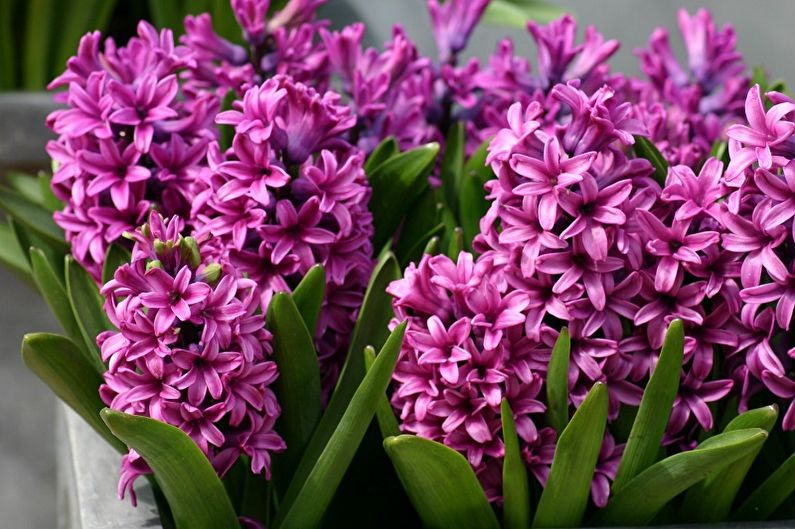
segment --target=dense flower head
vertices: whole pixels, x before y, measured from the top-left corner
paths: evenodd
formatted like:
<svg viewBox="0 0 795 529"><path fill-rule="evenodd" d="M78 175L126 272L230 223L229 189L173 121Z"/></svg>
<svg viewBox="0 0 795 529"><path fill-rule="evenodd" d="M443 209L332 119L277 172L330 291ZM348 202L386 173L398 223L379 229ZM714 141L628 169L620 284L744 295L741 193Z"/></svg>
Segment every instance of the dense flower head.
<svg viewBox="0 0 795 529"><path fill-rule="evenodd" d="M535 422L546 408L538 399L549 354L529 340L523 330L527 297L520 291L506 292L505 285L499 285L489 262L475 263L471 254L461 253L456 263L445 256L424 256L418 265L410 265L403 278L392 283L387 290L394 298L395 318L393 325L402 320L408 320L408 327L394 376L395 383L392 404L400 414L403 430L442 442L464 453L480 477L490 497L495 498L501 494L499 472L495 483L492 466L498 465L505 450L501 437L500 403L507 398L513 411L525 458L536 475L543 479L549 464L544 448L554 441L554 432L549 429L539 431Z"/></svg>
<svg viewBox="0 0 795 529"><path fill-rule="evenodd" d="M746 123L733 125L728 131L731 161L723 180L730 192L725 202L724 222L727 228L721 243L741 264L736 272L739 294L742 305L739 319L737 357L733 363L735 379L742 385L744 402L763 388L791 404L795 395L795 378L792 373L795 355L789 332L795 308L795 222L795 148L795 102L781 93L771 92L765 94L771 105L767 111L759 87L755 84L748 93L745 102ZM795 405L790 404L783 419L783 427L788 430L795 430Z"/></svg>
<svg viewBox="0 0 795 529"><path fill-rule="evenodd" d="M64 230L75 258L98 279L107 246L120 240L123 231L131 231L145 220L148 210L156 206L166 215L187 215L193 197L192 184L197 174L204 170L203 161L208 143L216 137L213 121L220 105L218 98L210 93L188 98L179 96L178 73L191 64L191 54L186 48L175 46L170 30L157 31L145 22L140 22L137 35L121 48L109 38L100 52L100 34L91 33L82 38L77 56L69 60L66 72L52 82L50 88L67 87L59 96L69 107L52 112L47 122L60 139L49 143L48 150L57 166L52 182L54 193L67 205L54 218Z"/></svg>
<svg viewBox="0 0 795 529"><path fill-rule="evenodd" d="M483 142L508 126L505 117L510 106L518 102L526 106L535 100L548 108L559 103L548 97L553 87L559 83L578 82L580 89L589 95L614 81L609 74L608 59L619 49L618 41L605 39L593 26L586 27L582 43L576 43L577 23L571 15L564 15L544 26L534 22L528 23L528 30L536 45L537 51L535 64L515 54L513 42L509 39L502 40L486 65L482 67L475 62L456 69L448 66L444 71L444 78L456 80L450 83L451 98L458 104L453 115L466 123L468 136L467 151L472 152Z"/></svg>
<svg viewBox="0 0 795 529"><path fill-rule="evenodd" d="M675 318L684 321L687 336L681 386L667 430L666 444L692 448L697 432L714 428L715 420L708 404L725 399L737 386L731 366L739 344L741 256L718 245L729 231L728 206L722 200L730 190L725 180L722 162L709 158L697 172L687 165L672 166L662 186L653 179L651 163L630 153L636 136L648 134L630 102L622 100L623 92L606 85L589 95L577 81L552 86L544 102L515 103L507 113L507 124L490 143L488 159L496 177L485 185L492 205L482 220L473 248L481 254L476 260L462 253L457 270L443 257L426 258L390 287L398 319L409 318L406 343L395 377L393 405L401 411L402 429L443 442L467 455L493 499L500 498L499 484L488 481L501 461L498 409L482 405L490 396L480 387L461 391L459 373L476 368L495 346L502 350L500 373L510 372L514 356L532 354L531 372L540 376L533 398L543 410L543 387L547 360L563 326L568 328L571 344L568 384L571 405L577 408L597 381L608 385L610 421L617 419L623 406L637 406L661 348L666 328ZM480 321L471 294L455 295L486 282L493 291L491 306L510 306L510 315L499 314L512 325L495 339L483 328L483 338L477 340L474 321ZM608 433L591 492L598 507L606 503L622 449ZM550 458L538 438L554 446L554 434L543 436L544 422L539 415L531 428L539 437L523 437L525 459L543 483ZM452 417L480 418L471 410L483 411L489 436L470 426L469 437L449 428ZM432 363L444 338L450 348L438 365ZM454 389L442 404L434 404L451 384ZM439 417L432 413L434 406L443 411Z"/></svg>
<svg viewBox="0 0 795 529"><path fill-rule="evenodd" d="M372 267L372 216L366 207L370 194L363 168L364 154L347 143L344 133L356 124L347 107L338 104L338 96L331 91L321 95L312 88L278 75L257 87L251 88L234 110L219 114L217 122L235 126L235 133L231 148L223 151L216 142L209 146L209 170L200 177L192 214L197 238L213 246L215 254L226 259L258 285L257 290L265 306L274 292L294 288L311 267L319 263L325 267L328 286L316 334L327 388L333 383L342 360L338 356L344 349Z"/></svg>
<svg viewBox="0 0 795 529"><path fill-rule="evenodd" d="M255 282L245 277L230 263L208 260L204 247L191 237L182 236L185 224L178 216L167 220L153 212L146 223L129 236L134 242L131 262L119 267L110 281L102 287L107 315L118 331L106 331L96 338L108 366L100 393L107 406L127 413L151 417L180 428L193 439L221 476L243 455L250 457L252 472L270 477L271 454L285 450L285 443L273 429L281 409L270 386L278 376L277 365L271 359L271 335L264 327L264 317ZM150 471L138 454L133 449L123 458L119 495L129 492L134 502L133 483L137 477Z"/></svg>
<svg viewBox="0 0 795 529"><path fill-rule="evenodd" d="M632 82L639 103L637 111L649 128L650 136L671 163L695 166L707 158L715 141L725 138L726 128L737 121L742 111L742 102L749 85L746 67L736 47L736 35L730 24L718 30L709 11L702 9L690 16L683 8L679 13L679 25L686 51L687 61L684 66L678 62L670 45L668 30L657 28L650 37L648 48L636 51L641 60L641 68L648 78L648 82Z"/></svg>

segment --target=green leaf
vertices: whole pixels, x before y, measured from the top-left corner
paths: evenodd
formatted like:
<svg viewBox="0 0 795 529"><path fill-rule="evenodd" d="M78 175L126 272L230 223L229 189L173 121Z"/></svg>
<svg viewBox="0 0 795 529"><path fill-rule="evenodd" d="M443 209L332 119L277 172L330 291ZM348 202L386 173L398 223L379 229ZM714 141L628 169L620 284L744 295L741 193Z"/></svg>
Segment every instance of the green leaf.
<svg viewBox="0 0 795 529"><path fill-rule="evenodd" d="M564 430L569 421L568 369L569 369L571 343L568 328L562 328L553 348L550 359L546 384L547 406L546 418L548 422L555 430L559 434Z"/></svg>
<svg viewBox="0 0 795 529"><path fill-rule="evenodd" d="M700 522L716 522L726 520L730 513L732 505L747 474L762 447L761 443L758 448L743 458L719 471L712 474L689 490L682 505L680 511L689 521ZM748 411L734 418L725 428L724 432L736 431L749 428L759 428L769 433L778 418L778 407L773 405Z"/></svg>
<svg viewBox="0 0 795 529"><path fill-rule="evenodd" d="M674 320L668 327L659 359L644 392L637 415L632 427L613 485L613 491L617 492L633 478L649 466L656 460L675 399L678 391L684 351L684 329L681 320Z"/></svg>
<svg viewBox="0 0 795 529"><path fill-rule="evenodd" d="M325 296L326 285L325 272L321 265L315 265L309 270L293 292L292 298L307 327L311 335L315 334L322 304Z"/></svg>
<svg viewBox="0 0 795 529"><path fill-rule="evenodd" d="M661 187L664 187L668 172L668 163L651 140L645 137L640 135L634 136L635 142L633 148L636 155L649 161L652 165L654 169L653 177Z"/></svg>
<svg viewBox="0 0 795 529"><path fill-rule="evenodd" d="M99 395L99 386L103 383L103 379L85 359L83 354L73 342L64 336L47 333L26 334L22 342L22 357L24 362L60 399L74 410L112 446L123 454L127 448L115 438L100 419L99 413L105 406Z"/></svg>
<svg viewBox="0 0 795 529"><path fill-rule="evenodd" d="M0 89L7 91L18 88L17 79L17 66L18 46L15 40L14 30L15 26L14 13L17 6L17 0L5 0L0 3Z"/></svg>
<svg viewBox="0 0 795 529"><path fill-rule="evenodd" d="M534 20L541 23L547 23L559 17L564 11L559 8L537 0L491 0L483 16L483 21L489 24L526 30L528 20Z"/></svg>
<svg viewBox="0 0 795 529"><path fill-rule="evenodd" d="M430 238L440 233L445 228L441 221L443 204L437 199L437 190L427 188L414 204L407 216L405 222L400 230L400 235L395 248L395 254L401 266L405 267L409 262L415 262L422 255L422 250Z"/></svg>
<svg viewBox="0 0 795 529"><path fill-rule="evenodd" d="M383 438L399 435L400 433L399 425L386 394L379 396L378 405L375 412L380 431ZM365 369L369 372L373 365L376 359L376 354L373 346L367 346L364 350L364 355Z"/></svg>
<svg viewBox="0 0 795 529"><path fill-rule="evenodd" d="M563 528L580 526L588 501L591 484L600 449L602 444L608 411L608 397L607 386L596 382L560 436L555 451L549 476L538 505L533 524L533 528Z"/></svg>
<svg viewBox="0 0 795 529"><path fill-rule="evenodd" d="M397 142L394 137L388 137L381 142L369 156L365 163L364 169L366 174L370 174L378 167L385 162L399 153L399 147Z"/></svg>
<svg viewBox="0 0 795 529"><path fill-rule="evenodd" d="M39 174L38 178L41 197L42 195L42 206L48 211L52 213L53 212L63 209L63 203L57 198L52 190L51 185L52 176L42 171Z"/></svg>
<svg viewBox="0 0 795 529"><path fill-rule="evenodd" d="M39 206L43 206L43 197L41 187L37 178L31 175L15 171L10 171L6 174L6 178L11 188L20 194L25 199Z"/></svg>
<svg viewBox="0 0 795 529"><path fill-rule="evenodd" d="M713 145L711 151L711 156L727 164L729 163L728 145L725 140L717 140Z"/></svg>
<svg viewBox="0 0 795 529"><path fill-rule="evenodd" d="M237 516L221 481L207 458L190 437L178 428L151 418L131 415L105 408L101 413L101 417L113 434L141 455L150 467L167 500L175 521L177 529L240 529Z"/></svg>
<svg viewBox="0 0 795 529"><path fill-rule="evenodd" d="M268 329L273 333L273 343L274 358L279 368L279 376L276 382L277 395L282 411L277 428L287 444L287 450L279 456L281 463L278 471L285 472L284 476L290 476L314 430L320 416L321 406L321 390L319 364L312 337L307 328L301 315L291 297L281 291L273 297L270 303L266 320Z"/></svg>
<svg viewBox="0 0 795 529"><path fill-rule="evenodd" d="M325 511L332 499L372 420L380 399L384 394L390 382L402 344L406 326L404 321L391 333L372 366L355 392L337 425L317 458L308 451L304 455L286 493L274 524L277 529L297 529L318 527ZM310 469L305 474L303 468Z"/></svg>
<svg viewBox="0 0 795 529"><path fill-rule="evenodd" d="M82 331L75 317L70 300L63 281L56 273L42 250L34 247L30 251L33 278L40 292L69 339L75 344L86 362L101 376L106 370L98 355L94 354L93 349L86 349Z"/></svg>
<svg viewBox="0 0 795 529"><path fill-rule="evenodd" d="M103 285L112 279L113 279L115 271L124 264L130 263L131 259L131 255L130 251L117 244L113 244L108 247L103 265L102 276Z"/></svg>
<svg viewBox="0 0 795 529"><path fill-rule="evenodd" d="M458 214L458 203L459 191L463 177L465 162L465 136L464 123L458 120L450 129L447 136L444 153L440 165L440 171L444 196L447 204L454 214Z"/></svg>
<svg viewBox="0 0 795 529"><path fill-rule="evenodd" d="M108 319L103 308L103 302L96 285L93 279L87 271L70 256L66 258L66 288L74 315L81 332L88 351L99 360L101 358L99 348L96 343L96 337L102 332L114 328Z"/></svg>
<svg viewBox="0 0 795 529"><path fill-rule="evenodd" d="M488 147L491 140L486 140L470 158L466 164L460 188L459 205L459 220L464 231L465 247L471 250L473 238L480 232L479 226L480 220L486 213L489 207L489 203L486 199L485 183L494 177L493 170L485 163L488 155Z"/></svg>
<svg viewBox="0 0 795 529"><path fill-rule="evenodd" d="M41 236L53 247L68 251L69 247L62 230L54 223L51 213L31 202L18 193L5 189L0 189L0 207L11 217L27 229Z"/></svg>
<svg viewBox="0 0 795 529"><path fill-rule="evenodd" d="M759 521L767 519L795 492L795 454L792 454L752 493L746 499L735 512L732 519L736 521Z"/></svg>
<svg viewBox="0 0 795 529"><path fill-rule="evenodd" d="M459 255L464 249L464 237L463 230L459 227L455 227L452 232L448 245L447 256L455 262L458 260Z"/></svg>
<svg viewBox="0 0 795 529"><path fill-rule="evenodd" d="M499 529L499 523L474 472L466 459L458 452L442 444L415 435L402 435L384 439L384 448L392 461L405 490L421 519L425 529Z"/></svg>
<svg viewBox="0 0 795 529"><path fill-rule="evenodd" d="M23 279L30 284L33 284L30 265L27 257L23 252L18 243L11 226L7 224L0 224L0 262L18 277Z"/></svg>
<svg viewBox="0 0 795 529"><path fill-rule="evenodd" d="M23 74L24 88L31 91L44 89L48 81L50 44L51 36L55 33L51 25L54 21L53 13L54 9L54 0L28 0L24 36L24 46L21 51L23 59Z"/></svg>
<svg viewBox="0 0 795 529"><path fill-rule="evenodd" d="M180 3L175 0L149 0L149 10L152 16L152 20L157 28L170 28L176 30L181 26L182 18L182 12Z"/></svg>
<svg viewBox="0 0 795 529"><path fill-rule="evenodd" d="M434 165L439 149L438 143L431 143L394 156L375 168L368 176L373 192L368 208L373 214L373 222L375 227L374 248L380 248L391 239L412 205L428 185L428 177Z"/></svg>
<svg viewBox="0 0 795 529"><path fill-rule="evenodd" d="M367 345L380 346L388 336L388 324L393 316L390 296L384 291L391 281L400 278L401 272L393 255L389 253L377 265L370 279L353 333L351 344L336 387L326 408L305 450L300 463L294 474L293 480L304 481L340 423L365 374L364 358L362 352Z"/></svg>
<svg viewBox="0 0 795 529"><path fill-rule="evenodd" d="M710 474L734 463L758 449L767 437L767 433L760 429L745 429L720 434L706 440L694 450L678 453L654 464L633 478L620 490L616 492L606 507L595 516L594 522L598 525L639 526L648 524L669 501Z"/></svg>
<svg viewBox="0 0 795 529"><path fill-rule="evenodd" d="M503 508L504 524L504 529L528 529L531 521L529 487L527 471L520 449L519 440L514 422L513 413L507 400L503 400L501 404L501 410L502 430L505 448L505 455L503 463L503 492L504 504Z"/></svg>
<svg viewBox="0 0 795 529"><path fill-rule="evenodd" d="M424 254L435 255L439 253L440 239L438 236L434 236L429 240L424 249L422 253Z"/></svg>

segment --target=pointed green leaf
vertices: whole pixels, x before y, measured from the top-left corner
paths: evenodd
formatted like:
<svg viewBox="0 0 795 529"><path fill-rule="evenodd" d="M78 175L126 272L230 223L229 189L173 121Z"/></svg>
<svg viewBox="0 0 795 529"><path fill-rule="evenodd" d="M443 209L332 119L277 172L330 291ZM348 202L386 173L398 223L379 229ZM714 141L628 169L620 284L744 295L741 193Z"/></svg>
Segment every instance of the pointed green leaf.
<svg viewBox="0 0 795 529"><path fill-rule="evenodd" d="M322 304L325 296L326 284L325 271L321 265L314 265L307 273L292 293L293 300L307 327L311 335L315 334Z"/></svg>
<svg viewBox="0 0 795 529"><path fill-rule="evenodd" d="M550 359L546 384L547 406L546 418L549 423L559 434L564 430L569 421L568 369L569 369L571 343L568 328L562 328L553 348Z"/></svg>
<svg viewBox="0 0 795 529"><path fill-rule="evenodd" d="M57 198L52 190L51 185L52 176L42 171L38 176L40 191L42 198L42 206L48 211L52 213L53 212L63 209L63 203Z"/></svg>
<svg viewBox="0 0 795 529"><path fill-rule="evenodd" d="M75 344L86 362L100 375L105 372L105 366L91 348L87 350L80 326L75 318L71 303L63 281L57 275L42 250L37 248L31 248L30 253L32 264L32 272L34 280L40 292L69 339Z"/></svg>
<svg viewBox="0 0 795 529"><path fill-rule="evenodd" d="M398 435L400 434L399 424L386 394L379 396L379 402L376 411L376 418L383 438ZM364 348L365 367L368 372L371 369L376 359L376 354L373 346L368 346Z"/></svg>
<svg viewBox="0 0 795 529"><path fill-rule="evenodd" d="M504 524L504 529L527 529L530 525L531 518L530 509L529 487L527 469L521 454L519 440L514 422L513 413L507 400L503 400L501 404L501 410L502 430L505 448L505 455L503 463L503 492L504 504L503 508Z"/></svg>
<svg viewBox="0 0 795 529"><path fill-rule="evenodd" d="M41 187L37 178L31 175L15 171L9 171L6 175L7 180L12 189L19 193L22 197L36 205L43 206L43 197Z"/></svg>
<svg viewBox="0 0 795 529"><path fill-rule="evenodd" d="M703 479L708 475L734 463L758 449L767 437L767 433L760 429L744 429L737 431L723 433L708 439L702 443L694 450L678 453L662 460L649 467L627 482L625 486L614 494L605 509L596 514L594 521L597 525L639 526L648 524L669 501Z"/></svg>
<svg viewBox="0 0 795 529"><path fill-rule="evenodd" d="M27 7L27 16L25 17L24 44L20 50L23 60L22 72L25 89L30 91L43 90L48 82L49 68L50 63L49 58L51 38L56 29L52 25L55 20L54 13L55 0L30 0L24 3Z"/></svg>
<svg viewBox="0 0 795 529"><path fill-rule="evenodd" d="M388 324L393 316L390 296L384 291L390 282L400 277L401 273L394 256L388 252L385 257L378 263L370 279L353 333L351 344L336 387L308 445L304 451L300 466L296 469L293 480L305 480L312 468L313 462L318 459L344 414L364 375L364 359L361 353L366 345L380 346L388 336Z"/></svg>
<svg viewBox="0 0 795 529"><path fill-rule="evenodd" d="M131 252L118 244L113 244L108 247L103 265L102 274L102 282L104 284L113 279L115 271L121 266L130 262L131 260Z"/></svg>
<svg viewBox="0 0 795 529"><path fill-rule="evenodd" d="M665 184L668 172L668 163L652 141L643 136L634 136L635 142L633 147L635 154L639 157L648 160L654 168L653 177L662 188Z"/></svg>
<svg viewBox="0 0 795 529"><path fill-rule="evenodd" d="M344 412L318 457L308 452L304 455L284 497L274 525L278 529L307 529L318 527L327 508L372 420L380 399L384 394L390 382L402 344L406 326L404 321L392 332L353 396Z"/></svg>
<svg viewBox="0 0 795 529"><path fill-rule="evenodd" d="M18 243L12 228L9 224L0 224L0 262L18 277L23 279L32 285L31 269L27 257L23 252Z"/></svg>
<svg viewBox="0 0 795 529"><path fill-rule="evenodd" d="M0 207L12 218L26 228L45 238L50 246L68 251L69 246L66 242L63 231L54 223L51 213L43 208L31 202L18 193L5 189L0 189Z"/></svg>
<svg viewBox="0 0 795 529"><path fill-rule="evenodd" d="M711 151L711 156L727 164L729 162L728 151L728 146L727 141L723 140L718 140L714 142Z"/></svg>
<svg viewBox="0 0 795 529"><path fill-rule="evenodd" d="M459 219L464 232L465 248L471 249L473 239L480 231L479 226L481 218L485 215L489 207L484 186L487 181L495 178L492 170L486 163L489 145L491 140L486 140L470 158L465 167L459 192Z"/></svg>
<svg viewBox="0 0 795 529"><path fill-rule="evenodd" d="M500 26L509 27L525 30L528 21L533 20L543 23L549 22L559 17L564 12L561 8L536 0L491 0L483 16L484 23Z"/></svg>
<svg viewBox="0 0 795 529"><path fill-rule="evenodd" d="M366 160L364 168L366 174L370 174L379 166L383 163L399 153L399 147L394 137L388 137L381 142Z"/></svg>
<svg viewBox="0 0 795 529"><path fill-rule="evenodd" d="M96 342L96 337L102 332L113 328L104 311L102 298L93 279L87 271L70 256L66 258L66 288L75 319L81 332L88 351L99 360L101 358L99 348Z"/></svg>
<svg viewBox="0 0 795 529"><path fill-rule="evenodd" d="M433 247L432 244L434 240L438 246L439 237L443 235L446 227L444 223L440 223L434 227L416 241L415 245L403 253L400 261L401 267L405 268L410 263L418 263L424 254L433 253L428 249Z"/></svg>
<svg viewBox="0 0 795 529"><path fill-rule="evenodd" d="M280 470L290 476L314 430L320 416L321 404L321 390L319 364L312 337L307 328L301 315L291 297L285 293L281 292L273 296L268 309L266 324L273 335L273 343L274 358L279 368L279 376L275 383L279 402L282 409L277 428L289 448L278 458L283 462Z"/></svg>
<svg viewBox="0 0 795 529"><path fill-rule="evenodd" d="M430 238L440 233L439 228L441 222L443 205L439 201L438 191L430 188L425 190L412 207L400 231L400 235L395 248L395 254L402 267L417 260L421 254L422 249Z"/></svg>
<svg viewBox="0 0 795 529"><path fill-rule="evenodd" d="M101 413L102 420L107 424L113 434L141 455L150 467L167 500L175 522L177 529L240 529L237 516L221 481L207 458L190 437L174 426L146 417L130 415L106 408Z"/></svg>
<svg viewBox="0 0 795 529"><path fill-rule="evenodd" d="M613 485L613 491L617 492L634 477L652 464L656 460L675 399L678 391L684 351L684 328L681 320L674 320L668 327L659 359L644 392L639 409L631 430Z"/></svg>
<svg viewBox="0 0 795 529"><path fill-rule="evenodd" d="M608 397L607 386L596 382L560 436L556 448L549 476L539 502L533 523L533 528L563 528L580 526L588 501L592 479L603 439L608 410Z"/></svg>
<svg viewBox="0 0 795 529"><path fill-rule="evenodd" d="M373 214L373 222L375 227L374 248L380 248L391 239L410 208L428 185L428 177L434 165L440 146L434 142L394 156L375 168L368 176L373 193L368 207Z"/></svg>
<svg viewBox="0 0 795 529"><path fill-rule="evenodd" d="M466 459L458 452L442 444L418 436L408 435L401 435L385 439L384 446L410 499L421 519L425 529L499 529L499 523L474 472Z"/></svg>
<svg viewBox="0 0 795 529"><path fill-rule="evenodd" d="M726 520L742 483L762 447L761 443L758 448L743 458L717 472L710 474L707 478L691 488L688 492L682 505L680 511L689 521L698 522L717 522ZM734 418L725 428L724 432L735 431L750 428L759 428L769 433L778 418L778 407L773 405L748 411Z"/></svg>
<svg viewBox="0 0 795 529"><path fill-rule="evenodd" d="M795 454L792 454L752 493L746 499L735 512L732 518L736 521L759 521L769 519L777 509L795 493Z"/></svg>
<svg viewBox="0 0 795 529"><path fill-rule="evenodd" d="M22 357L24 362L44 383L48 385L59 398L69 406L116 449L123 453L126 452L126 447L113 436L100 418L99 413L105 406L99 395L99 386L103 383L103 379L85 359L83 354L73 342L64 336L47 333L26 334L22 342Z"/></svg>
<svg viewBox="0 0 795 529"><path fill-rule="evenodd" d="M464 237L463 230L459 227L455 227L452 232L448 245L448 249L447 254L453 261L457 261L460 253L464 250Z"/></svg>
<svg viewBox="0 0 795 529"><path fill-rule="evenodd" d="M440 240L439 236L434 236L429 240L424 249L422 253L430 255L435 255L439 253Z"/></svg>
<svg viewBox="0 0 795 529"><path fill-rule="evenodd" d="M459 191L463 177L465 162L465 136L464 123L458 120L450 129L448 133L444 152L440 166L440 171L444 196L447 204L455 215L458 211L458 203Z"/></svg>

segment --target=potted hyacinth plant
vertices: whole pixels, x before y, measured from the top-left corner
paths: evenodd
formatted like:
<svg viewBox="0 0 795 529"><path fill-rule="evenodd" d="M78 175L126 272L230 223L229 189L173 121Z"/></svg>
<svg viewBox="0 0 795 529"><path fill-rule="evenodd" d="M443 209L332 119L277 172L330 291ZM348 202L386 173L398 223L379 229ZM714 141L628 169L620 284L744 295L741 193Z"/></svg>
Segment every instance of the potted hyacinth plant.
<svg viewBox="0 0 795 529"><path fill-rule="evenodd" d="M23 360L64 401L62 483L73 527L280 528L340 527L519 528L717 524L790 526L795 488L795 381L789 328L793 315L795 100L744 64L731 27L718 28L707 11L678 14L687 60L677 61L666 29L657 29L640 55L642 77L611 72L607 62L620 45L588 26L581 41L572 16L526 26L539 51L533 60L520 56L506 38L487 62L461 60L469 36L482 17L514 16L524 3L481 0L427 1L439 57L422 56L403 27L381 48L364 47L362 23L336 29L314 15L323 0L232 0L229 7L244 37L239 44L218 35L211 14L188 15L178 34L140 22L137 35L121 45L89 32L52 86L66 105L46 120L58 137L47 145L54 170L45 187L17 178L0 191L0 204L10 220L0 260L37 289L63 327L63 334L32 333L22 343Z"/></svg>

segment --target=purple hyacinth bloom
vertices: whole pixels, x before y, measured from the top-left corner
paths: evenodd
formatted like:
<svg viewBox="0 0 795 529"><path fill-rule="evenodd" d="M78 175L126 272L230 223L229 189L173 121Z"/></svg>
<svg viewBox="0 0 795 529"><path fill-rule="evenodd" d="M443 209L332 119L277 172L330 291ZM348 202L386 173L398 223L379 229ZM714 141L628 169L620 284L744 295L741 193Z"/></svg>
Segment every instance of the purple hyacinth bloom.
<svg viewBox="0 0 795 529"><path fill-rule="evenodd" d="M428 8L430 15L433 33L441 62L446 63L454 61L457 54L465 48L472 32L475 28L488 5L490 0L448 0L440 4L438 0L428 0Z"/></svg>
<svg viewBox="0 0 795 529"><path fill-rule="evenodd" d="M402 430L440 441L465 454L488 489L490 481L488 467L501 456L499 435L501 427L499 415L500 403L504 397L510 402L527 459L532 457L532 448L540 436L532 417L546 409L538 400L544 366L542 352L532 347L524 336L524 318L521 313L527 303L519 291L505 296L492 281L493 271L487 263L475 265L471 254L461 253L457 263L444 256L424 256L419 265L410 265L404 278L390 284L387 291L393 296L397 319L409 319L409 325L394 377L396 382L392 403L401 416Z"/></svg>
<svg viewBox="0 0 795 529"><path fill-rule="evenodd" d="M720 237L719 233L712 231L703 231L699 233L687 234L689 223L684 221L674 221L671 227L667 227L654 215L641 209L638 213L638 219L648 234L647 250L650 254L660 257L654 280L655 288L660 292L668 292L672 290L681 266L686 263L699 264L701 260L698 252L717 242Z"/></svg>
<svg viewBox="0 0 795 529"><path fill-rule="evenodd" d="M104 332L98 338L103 360L110 364L99 392L104 401L114 409L161 420L181 429L192 438L222 476L243 453L250 457L252 472L270 474L270 453L285 450L284 442L272 429L281 411L270 386L278 375L277 366L271 361L270 334L264 329L264 318L259 296L255 295L255 282L245 278L228 262L216 262L206 259L212 248L199 246L194 239L180 235L185 223L177 217L167 221L153 211L148 222L131 235L134 243L132 261L119 267L111 281L102 287L107 315L119 330ZM119 489L120 496L130 490L136 477L152 472L132 450L123 460Z"/></svg>
<svg viewBox="0 0 795 529"><path fill-rule="evenodd" d="M759 85L754 85L748 93L745 103L745 113L748 120L748 125L738 124L730 127L727 134L732 141L731 163L727 169L726 180L731 185L735 185L742 173L756 161L762 169L769 169L773 163L773 155L771 148L789 139L795 132L795 124L784 118L795 110L795 103L789 102L782 102L775 105L766 111L761 99Z"/></svg>
<svg viewBox="0 0 795 529"><path fill-rule="evenodd" d="M99 152L83 151L78 156L78 161L82 170L97 176L89 183L85 191L88 196L95 196L110 188L110 195L115 207L121 210L128 209L131 205L131 198L133 194L130 189L131 185L148 180L151 176L150 170L138 164L141 154L133 143L121 150L116 142L110 139L99 141Z"/></svg>
<svg viewBox="0 0 795 529"><path fill-rule="evenodd" d="M177 78L172 75L159 80L152 74L138 78L135 88L113 80L108 82L108 90L118 107L108 118L110 122L134 127L134 144L137 150L142 153L148 152L154 135L154 123L178 116L177 112L170 106L178 90Z"/></svg>
<svg viewBox="0 0 795 529"><path fill-rule="evenodd" d="M615 40L605 41L593 27L586 28L584 44L576 45L577 22L569 14L562 17L545 26L532 21L528 23L528 28L538 47L538 67L543 89L547 89L559 83L564 83L574 79L586 79L594 68L605 63L619 48L619 43Z"/></svg>

